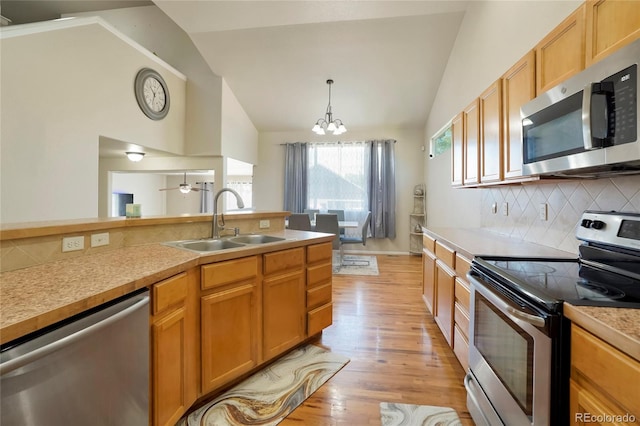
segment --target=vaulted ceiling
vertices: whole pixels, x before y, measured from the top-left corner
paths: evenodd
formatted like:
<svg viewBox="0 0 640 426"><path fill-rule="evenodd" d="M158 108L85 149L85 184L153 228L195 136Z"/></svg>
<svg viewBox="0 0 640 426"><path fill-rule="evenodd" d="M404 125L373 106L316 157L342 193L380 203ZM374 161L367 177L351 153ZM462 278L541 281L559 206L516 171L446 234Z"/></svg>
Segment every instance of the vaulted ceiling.
<svg viewBox="0 0 640 426"><path fill-rule="evenodd" d="M385 127L424 127L468 3L464 1L229 1L153 0L157 6L189 35L214 73L223 77L254 124L259 131L284 131L310 129L316 120L324 115L328 100L327 78L334 79L331 102L335 118L341 118L349 129ZM1 1L2 12L9 9L16 3L29 3L31 9L46 8L49 13L57 8L58 14L123 7L151 3L126 1Z"/></svg>

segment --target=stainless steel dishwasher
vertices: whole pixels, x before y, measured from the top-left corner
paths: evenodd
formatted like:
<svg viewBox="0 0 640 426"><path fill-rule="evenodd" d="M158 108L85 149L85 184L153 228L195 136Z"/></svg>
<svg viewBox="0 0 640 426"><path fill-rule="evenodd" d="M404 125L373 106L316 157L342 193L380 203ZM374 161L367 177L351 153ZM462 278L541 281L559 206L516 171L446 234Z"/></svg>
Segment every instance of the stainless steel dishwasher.
<svg viewBox="0 0 640 426"><path fill-rule="evenodd" d="M149 301L148 290L144 290L94 309L5 346L0 354L0 377L1 401L0 424L5 425L46 426L91 425L120 425L145 426L149 424Z"/></svg>

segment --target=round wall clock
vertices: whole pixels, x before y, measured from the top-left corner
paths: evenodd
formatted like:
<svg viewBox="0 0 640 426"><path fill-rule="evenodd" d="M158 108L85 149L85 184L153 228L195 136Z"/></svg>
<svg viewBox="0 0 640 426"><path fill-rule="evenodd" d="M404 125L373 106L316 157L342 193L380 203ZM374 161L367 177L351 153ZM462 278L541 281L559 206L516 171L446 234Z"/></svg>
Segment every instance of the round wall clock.
<svg viewBox="0 0 640 426"><path fill-rule="evenodd" d="M170 99L167 85L159 73L152 69L148 68L143 68L138 73L135 79L134 90L137 102L141 109L147 116L153 120L159 120L164 118L168 114L170 103Z"/></svg>

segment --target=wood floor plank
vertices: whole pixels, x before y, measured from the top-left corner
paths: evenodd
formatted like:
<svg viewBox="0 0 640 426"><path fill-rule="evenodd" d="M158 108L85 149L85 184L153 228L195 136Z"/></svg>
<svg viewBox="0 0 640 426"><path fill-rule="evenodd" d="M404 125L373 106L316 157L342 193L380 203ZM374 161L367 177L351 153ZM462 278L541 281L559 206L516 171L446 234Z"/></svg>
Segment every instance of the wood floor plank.
<svg viewBox="0 0 640 426"><path fill-rule="evenodd" d="M379 402L393 402L451 407L457 411L463 425L474 425L466 408L466 394L463 383L464 371L425 306L421 296L422 274L421 258L417 256L377 255L379 276L333 275L333 298L334 304L333 325L323 331L321 338L314 343L349 357L351 361L284 420L280 425L348 425L353 426L380 425Z"/></svg>

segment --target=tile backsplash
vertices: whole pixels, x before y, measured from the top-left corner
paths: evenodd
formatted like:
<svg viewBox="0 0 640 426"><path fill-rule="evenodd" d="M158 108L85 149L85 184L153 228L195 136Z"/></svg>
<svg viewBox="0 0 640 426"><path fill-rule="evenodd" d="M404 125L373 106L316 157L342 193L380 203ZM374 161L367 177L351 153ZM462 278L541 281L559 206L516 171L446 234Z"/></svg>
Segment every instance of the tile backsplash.
<svg viewBox="0 0 640 426"><path fill-rule="evenodd" d="M593 210L633 212L640 213L640 175L590 180L584 179L507 186L483 189L481 205L481 226L494 232L571 252L577 253L578 242L575 237L575 229L584 210ZM546 204L546 221L540 217L541 204ZM506 215L504 215L506 202Z"/></svg>

